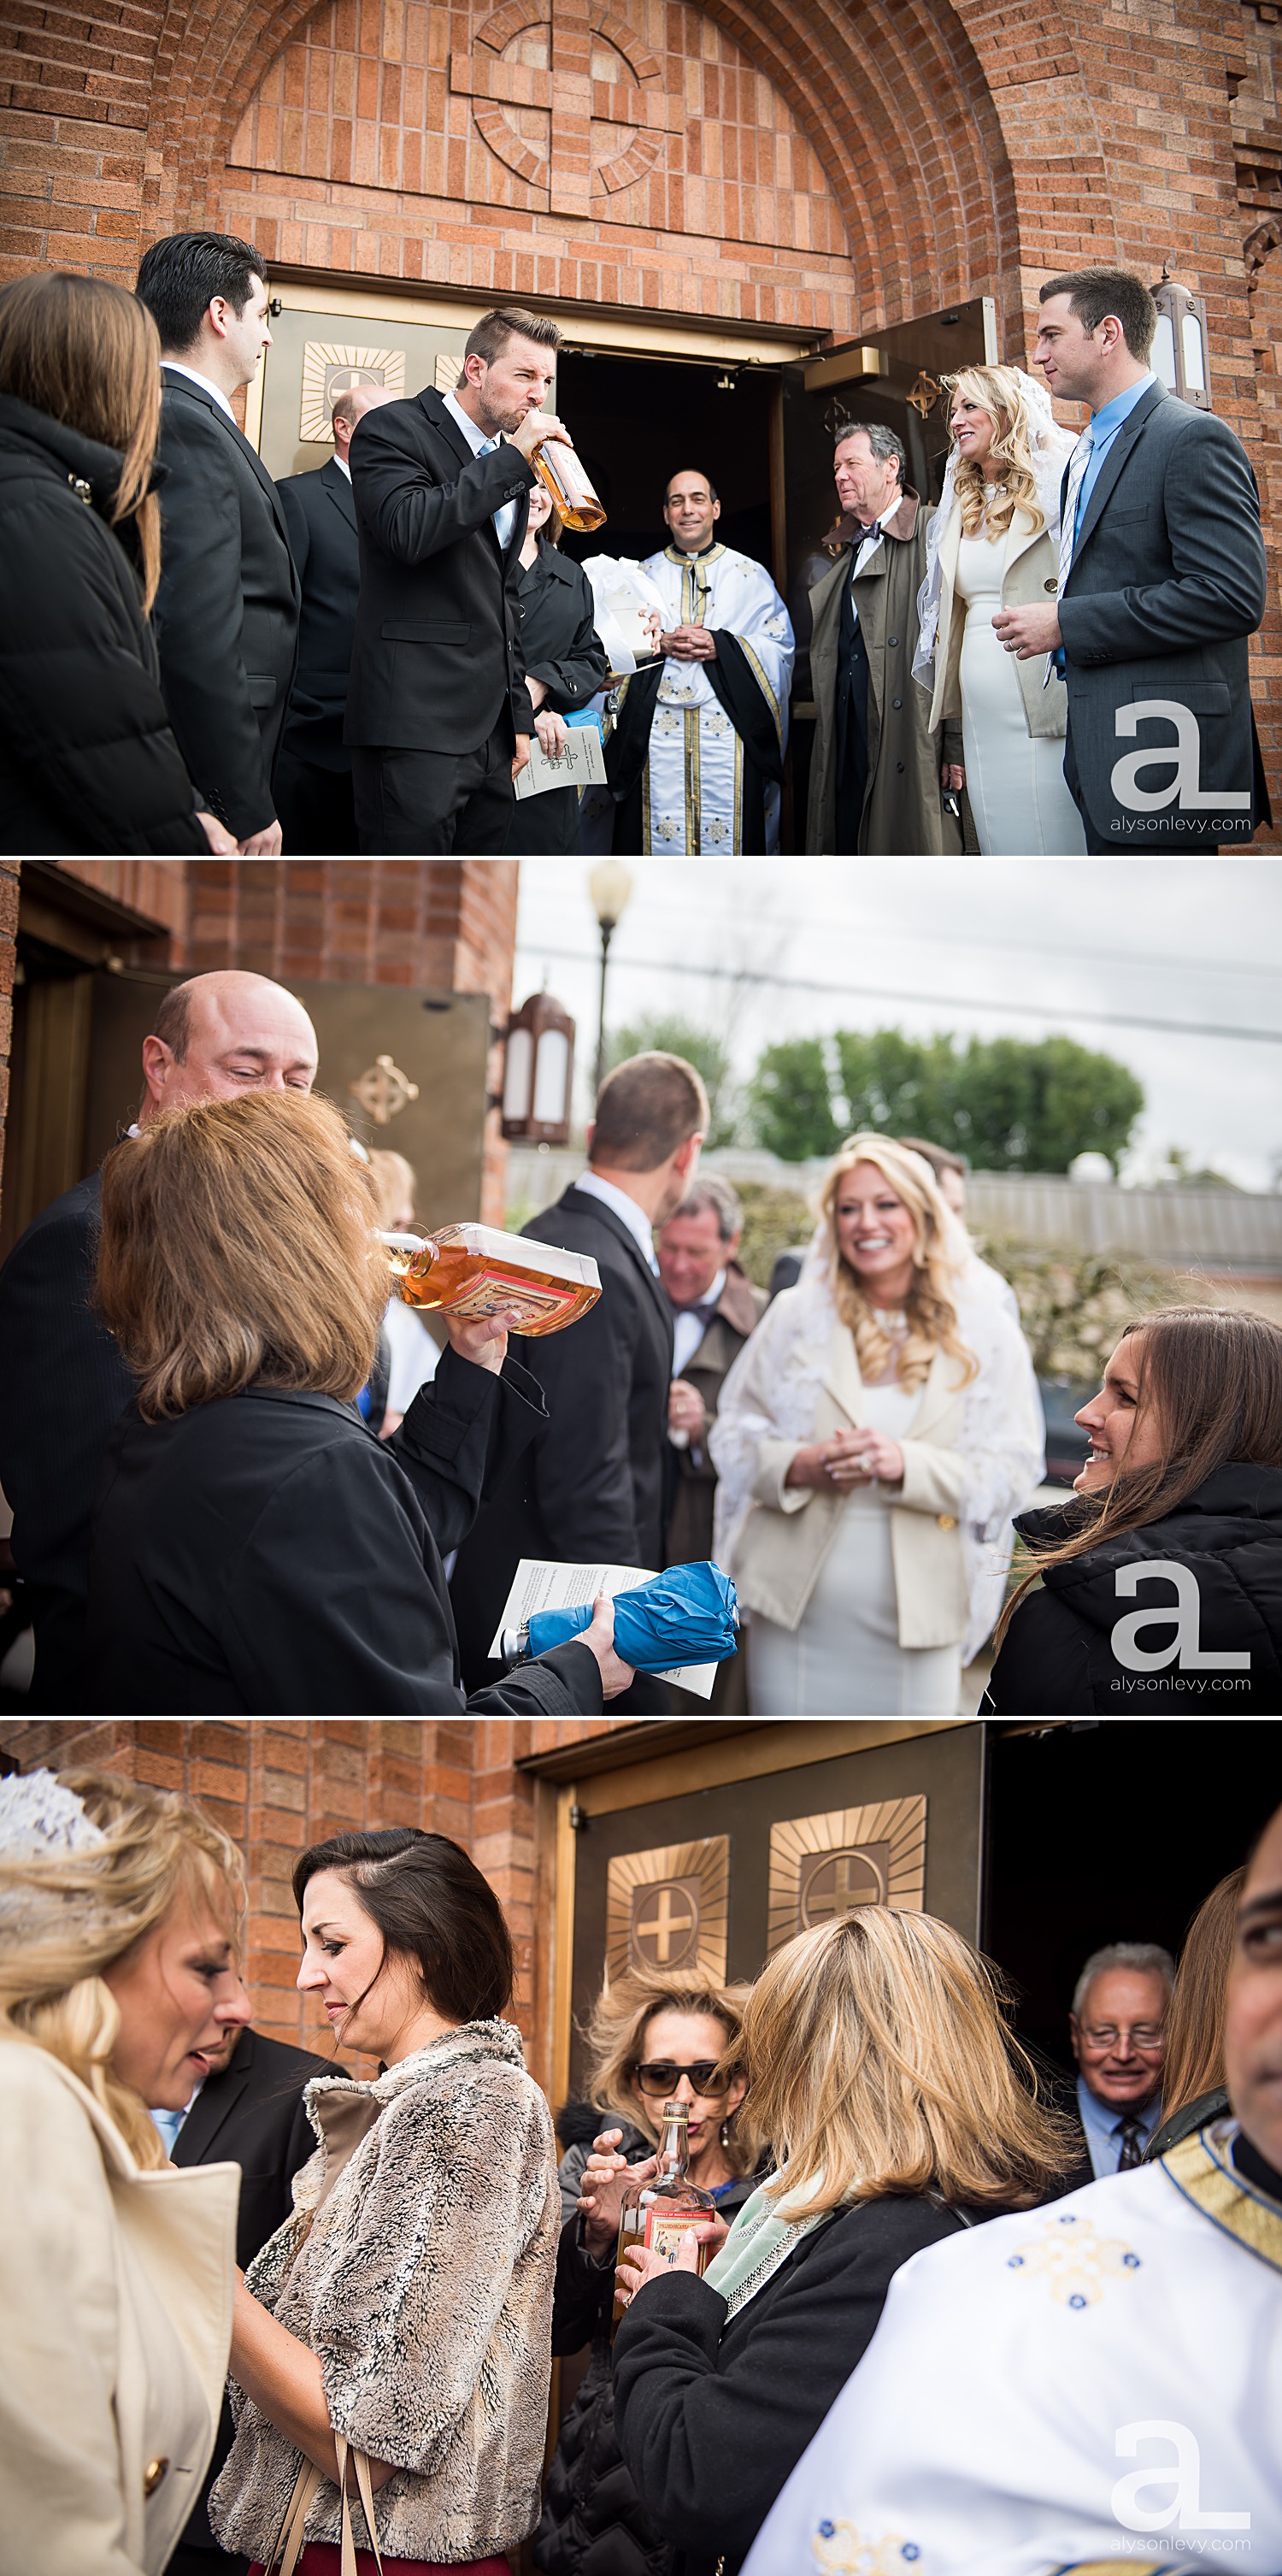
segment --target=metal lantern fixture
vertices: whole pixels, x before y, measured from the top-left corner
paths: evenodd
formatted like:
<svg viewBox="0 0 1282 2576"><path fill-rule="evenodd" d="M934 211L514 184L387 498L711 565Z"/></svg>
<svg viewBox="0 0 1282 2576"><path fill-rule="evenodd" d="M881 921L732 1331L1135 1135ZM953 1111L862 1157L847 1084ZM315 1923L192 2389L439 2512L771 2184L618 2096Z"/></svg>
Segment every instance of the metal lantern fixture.
<svg viewBox="0 0 1282 2576"><path fill-rule="evenodd" d="M1153 371L1169 393L1197 408L1211 410L1206 300L1172 278L1164 261L1161 279L1151 290L1159 312L1151 359Z"/></svg>
<svg viewBox="0 0 1282 2576"><path fill-rule="evenodd" d="M569 1143L576 1024L560 1003L544 990L530 997L508 1021L502 1105L502 1135L506 1141L563 1146Z"/></svg>
<svg viewBox="0 0 1282 2576"><path fill-rule="evenodd" d="M589 891L600 930L601 956L599 1010L595 1089L599 1093L604 1077L606 1022L606 985L609 947L612 935L626 907L632 888L631 873L617 860L606 860L597 865L589 874Z"/></svg>

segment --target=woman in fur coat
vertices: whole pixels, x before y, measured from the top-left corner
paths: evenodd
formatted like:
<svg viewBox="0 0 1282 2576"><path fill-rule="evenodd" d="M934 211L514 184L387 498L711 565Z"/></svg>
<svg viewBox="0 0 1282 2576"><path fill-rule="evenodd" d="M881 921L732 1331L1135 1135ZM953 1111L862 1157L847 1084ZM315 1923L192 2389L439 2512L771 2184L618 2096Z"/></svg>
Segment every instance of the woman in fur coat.
<svg viewBox="0 0 1282 2576"><path fill-rule="evenodd" d="M536 2523L550 2375L551 2305L560 2214L549 2109L524 2066L520 2034L505 2018L514 1977L510 1937L497 1899L465 1853L443 1836L399 1828L339 1834L303 1853L293 1875L305 1946L298 1987L319 1999L338 2044L377 2061L377 2076L315 2078L305 2097L319 2149L295 2180L295 2212L238 2283L231 2363L236 2440L210 2502L222 2547L300 2576L336 2576L380 2564L405 2576L444 2564L482 2576L508 2576L506 2558Z"/></svg>

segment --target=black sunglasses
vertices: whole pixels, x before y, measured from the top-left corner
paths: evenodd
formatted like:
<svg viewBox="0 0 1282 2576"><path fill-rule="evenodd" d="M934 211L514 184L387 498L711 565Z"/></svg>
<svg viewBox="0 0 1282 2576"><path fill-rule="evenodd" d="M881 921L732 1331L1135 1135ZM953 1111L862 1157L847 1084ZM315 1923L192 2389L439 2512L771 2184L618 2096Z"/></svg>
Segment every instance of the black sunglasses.
<svg viewBox="0 0 1282 2576"><path fill-rule="evenodd" d="M661 2098L673 2093L682 2076L687 2076L695 2094L707 2098L718 2098L730 2089L732 2078L717 2083L717 2061L703 2061L683 2066L670 2061L656 2061L637 2065L633 2071L642 2092L648 2096Z"/></svg>

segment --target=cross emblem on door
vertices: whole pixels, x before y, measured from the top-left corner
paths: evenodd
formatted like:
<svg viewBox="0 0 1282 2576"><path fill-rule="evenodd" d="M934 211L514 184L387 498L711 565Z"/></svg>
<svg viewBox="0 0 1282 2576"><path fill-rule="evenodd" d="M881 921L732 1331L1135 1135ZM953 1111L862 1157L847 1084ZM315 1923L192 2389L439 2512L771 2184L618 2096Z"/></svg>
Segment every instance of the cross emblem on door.
<svg viewBox="0 0 1282 2576"><path fill-rule="evenodd" d="M450 89L471 99L477 127L495 156L533 187L547 186L549 212L588 218L593 191L617 192L642 176L659 162L666 134L683 131L689 120L683 99L665 94L661 65L628 24L602 0L509 0L478 29L473 53L450 56ZM544 145L518 130L506 111L535 111L546 121ZM622 153L594 140L594 125L624 129L631 139Z"/></svg>
<svg viewBox="0 0 1282 2576"><path fill-rule="evenodd" d="M666 1967L686 1958L698 1932L698 1907L691 1893L677 1883L665 1883L654 1889L638 1890L634 1900L632 1940L642 1964Z"/></svg>
<svg viewBox="0 0 1282 2576"><path fill-rule="evenodd" d="M844 1916L868 1903L886 1903L887 1889L885 1873L871 1853L859 1850L843 1850L820 1861L806 1876L801 1893L800 1914L802 1929Z"/></svg>

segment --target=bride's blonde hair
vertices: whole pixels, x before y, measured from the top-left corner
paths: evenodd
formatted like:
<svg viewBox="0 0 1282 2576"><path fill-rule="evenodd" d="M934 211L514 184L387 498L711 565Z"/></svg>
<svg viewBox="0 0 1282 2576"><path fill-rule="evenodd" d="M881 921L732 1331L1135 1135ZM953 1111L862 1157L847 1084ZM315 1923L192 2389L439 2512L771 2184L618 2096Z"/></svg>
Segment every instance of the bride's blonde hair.
<svg viewBox="0 0 1282 2576"><path fill-rule="evenodd" d="M1007 532L1017 508L1024 512L1034 533L1047 525L1038 497L1032 462L1032 433L1026 396L1018 371L1006 365L969 367L943 379L949 392L977 405L993 423L995 433L990 452L991 459L1002 467L1002 490L986 482L979 462L958 457L954 484L961 512L963 534L970 538L978 532L986 510L988 532L994 536Z"/></svg>
<svg viewBox="0 0 1282 2576"><path fill-rule="evenodd" d="M245 1897L243 1863L235 1844L203 1812L178 1795L85 1769L58 1773L59 1784L79 1797L87 1817L102 1830L103 1842L86 1848L0 1859L0 2034L44 2048L87 2087L123 2136L140 2167L157 2170L168 2162L160 2136L142 2100L117 2074L112 2060L121 2016L103 1974L163 1921L179 1896L205 1901L236 1941Z"/></svg>
<svg viewBox="0 0 1282 2576"><path fill-rule="evenodd" d="M947 1252L946 1207L933 1176L923 1159L903 1146L872 1131L860 1131L844 1143L822 1186L818 1216L826 1229L831 1283L838 1316L852 1331L860 1374L866 1384L883 1379L896 1349L866 1297L857 1276L840 1251L836 1232L836 1208L843 1180L858 1163L869 1162L879 1171L914 1220L913 1282L905 1303L909 1332L899 1356L898 1379L907 1391L922 1385L929 1373L937 1347L964 1364L963 1384L978 1374L977 1358L960 1339L955 1302L956 1273Z"/></svg>

